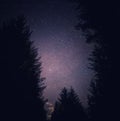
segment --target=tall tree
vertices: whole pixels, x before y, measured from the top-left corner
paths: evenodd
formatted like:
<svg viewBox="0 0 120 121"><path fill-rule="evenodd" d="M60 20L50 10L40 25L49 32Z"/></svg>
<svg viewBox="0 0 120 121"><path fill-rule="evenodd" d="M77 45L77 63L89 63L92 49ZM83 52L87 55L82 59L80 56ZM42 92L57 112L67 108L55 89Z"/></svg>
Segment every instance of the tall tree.
<svg viewBox="0 0 120 121"><path fill-rule="evenodd" d="M41 64L38 57L37 50L34 46L32 41L30 39L31 32L29 27L27 24L24 16L22 16L15 19L13 19L9 22L6 24L5 22L3 25L0 29L0 39L2 44L0 45L1 51L1 58L0 69L2 73L0 77L0 81L1 85L0 84L1 102L1 109L3 113L3 120L8 121L6 120L19 121L28 121L26 120L33 121L45 121L46 119L46 114L44 109L44 105L45 101L43 95L43 91L45 87L44 84L44 78L41 77Z"/></svg>
<svg viewBox="0 0 120 121"><path fill-rule="evenodd" d="M52 116L52 121L78 121L76 120L81 121L86 121L87 118L85 113L84 110L84 109L81 104L78 96L72 88L71 88L69 92L65 87L61 92L60 95L60 97L56 103L55 108L55 110Z"/></svg>
<svg viewBox="0 0 120 121"><path fill-rule="evenodd" d="M92 43L95 45L92 53L90 59L91 68L95 73L94 79L92 80L91 87L91 94L89 97L89 106L90 116L92 121L111 120L111 119L116 120L114 119L116 116L117 112L115 108L117 105L114 104L118 104L116 100L118 91L115 89L118 89L118 84L117 80L119 80L119 77L117 65L119 65L118 61L116 61L120 59L118 57L119 43L118 39L119 40L120 16L118 12L119 10L119 5L118 1L111 1L105 0L107 1L101 0L77 0L79 1L79 5L78 9L80 10L79 19L79 24L75 27L78 29L82 29L84 32L88 43Z"/></svg>

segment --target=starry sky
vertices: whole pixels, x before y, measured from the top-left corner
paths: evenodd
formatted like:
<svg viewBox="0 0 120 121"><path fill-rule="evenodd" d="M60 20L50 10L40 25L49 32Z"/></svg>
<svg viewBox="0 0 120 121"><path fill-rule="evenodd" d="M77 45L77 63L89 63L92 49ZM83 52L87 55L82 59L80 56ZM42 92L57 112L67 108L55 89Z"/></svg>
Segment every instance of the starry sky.
<svg viewBox="0 0 120 121"><path fill-rule="evenodd" d="M35 45L38 49L39 56L41 56L42 66L42 76L46 78L45 83L47 87L46 88L44 92L45 97L49 99L49 101L53 103L57 98L59 93L63 87L68 87L68 89L71 85L78 93L82 101L85 101L88 89L89 83L91 79L93 73L86 67L89 67L87 58L91 52L92 48L91 46L85 43L85 39L86 39L83 35L81 31L77 31L74 27L77 23L78 22L77 18L76 3L70 2L68 1L70 0L0 0L0 15L1 21L14 17L18 15L23 14L26 16L29 23L33 32L31 37L34 42Z"/></svg>

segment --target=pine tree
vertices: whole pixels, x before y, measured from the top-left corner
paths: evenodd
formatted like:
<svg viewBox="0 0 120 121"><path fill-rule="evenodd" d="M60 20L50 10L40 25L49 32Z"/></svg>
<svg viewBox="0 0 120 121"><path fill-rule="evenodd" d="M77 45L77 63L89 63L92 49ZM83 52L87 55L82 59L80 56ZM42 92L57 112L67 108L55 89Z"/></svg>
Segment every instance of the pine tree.
<svg viewBox="0 0 120 121"><path fill-rule="evenodd" d="M71 121L78 121L76 120L86 121L87 118L81 103L80 102L78 95L75 92L71 87L70 91L69 91L65 88L61 91L60 96L60 97L56 103L55 108L55 110L52 116L52 121L68 121L66 120Z"/></svg>
<svg viewBox="0 0 120 121"><path fill-rule="evenodd" d="M91 68L95 73L94 79L92 80L90 88L89 102L88 101L89 107L90 117L92 121L111 120L112 118L114 121L116 116L117 118L117 112L113 112L117 109L114 108L119 104L114 100L117 98L118 88L118 83L117 81L119 78L118 70L117 65L119 64L117 60L118 56L117 53L119 49L118 42L119 44L119 39L120 17L118 13L119 9L118 3L117 1L91 0L78 0L79 4L78 9L80 10L79 19L79 24L75 27L78 29L82 29L87 39L87 42L90 43L94 44L94 48L89 60L90 60L90 66ZM113 104L117 104L116 106Z"/></svg>
<svg viewBox="0 0 120 121"><path fill-rule="evenodd" d="M1 58L2 56L1 63L1 69L2 73L1 78L1 88L2 102L2 106L1 110L3 110L3 118L5 121L9 120L16 121L28 121L26 120L33 121L45 121L46 117L46 114L44 109L44 105L45 101L43 95L43 91L45 87L44 84L44 78L41 77L41 64L38 57L37 50L34 46L32 41L30 39L31 32L29 27L27 24L24 16L22 16L12 20L6 24L7 23L4 23L0 30L0 39L2 43L1 46Z"/></svg>

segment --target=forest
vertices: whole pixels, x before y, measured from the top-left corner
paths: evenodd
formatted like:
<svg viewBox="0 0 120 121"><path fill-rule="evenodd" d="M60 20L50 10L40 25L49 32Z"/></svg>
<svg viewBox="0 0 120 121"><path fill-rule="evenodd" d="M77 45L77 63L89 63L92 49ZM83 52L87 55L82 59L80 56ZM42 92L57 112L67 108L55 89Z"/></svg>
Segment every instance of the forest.
<svg viewBox="0 0 120 121"><path fill-rule="evenodd" d="M0 47L1 51L0 52L1 56L0 63L0 69L1 73L0 78L0 121L58 121L110 121L110 120L114 121L118 120L118 106L119 102L118 98L119 94L119 72L118 68L119 56L119 42L120 34L119 36L120 29L120 25L119 2L115 1L101 0L78 0L74 1L78 4L78 6L75 11L80 13L77 17L79 23L73 28L78 31L81 30L86 38L86 43L95 45L88 59L90 70L94 71L94 76L91 81L89 89L89 93L87 97L87 107L85 108L82 103L77 93L72 86L68 90L68 88L64 86L59 95L59 97L56 101L54 105L54 110L50 116L51 117L47 117L48 112L45 109L46 102L48 101L45 97L43 93L46 87L44 83L45 78L41 77L42 67L42 62L40 61L42 57L39 57L37 48L34 45L34 41L31 40L32 31L24 15L19 16L14 18L9 21L3 23L0 27L0 40L1 42ZM70 2L74 2L73 0Z"/></svg>

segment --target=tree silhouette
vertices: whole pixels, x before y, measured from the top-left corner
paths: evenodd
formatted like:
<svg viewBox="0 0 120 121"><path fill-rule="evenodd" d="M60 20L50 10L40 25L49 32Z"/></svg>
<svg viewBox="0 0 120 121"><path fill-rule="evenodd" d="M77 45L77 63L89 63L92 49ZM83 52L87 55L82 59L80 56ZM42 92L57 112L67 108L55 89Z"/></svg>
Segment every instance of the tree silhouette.
<svg viewBox="0 0 120 121"><path fill-rule="evenodd" d="M90 90L91 94L89 96L89 103L88 101L89 107L90 117L92 121L110 120L113 119L114 121L116 116L117 118L117 112L112 112L115 111L118 103L114 100L118 97L116 96L118 92L116 89L118 84L117 80L119 79L118 68L117 69L118 64L117 59L118 55L117 54L119 47L119 39L120 17L118 13L119 9L118 3L117 1L91 0L78 0L80 4L79 3L78 9L81 11L78 18L79 18L79 24L75 27L78 29L82 29L84 33L87 38L87 42L89 43L93 43L94 45L94 49L89 59L90 61L91 68L95 73L94 79L92 80Z"/></svg>
<svg viewBox="0 0 120 121"><path fill-rule="evenodd" d="M55 110L52 116L52 121L76 121L78 120L85 121L87 118L83 108L81 104L78 96L72 88L71 88L69 92L65 87L61 92L60 94L60 98L58 100L55 105Z"/></svg>
<svg viewBox="0 0 120 121"><path fill-rule="evenodd" d="M28 121L26 120L33 121L45 121L46 117L46 113L44 109L44 105L45 101L43 95L43 91L45 87L44 84L44 78L41 77L41 64L38 57L37 50L34 46L32 41L30 39L31 32L28 25L27 24L24 16L20 16L19 18L13 19L9 22L8 23L4 23L0 29L0 39L2 43L0 47L1 47L1 62L0 69L2 73L0 77L1 87L0 85L1 101L1 109L3 113L2 117L5 121L9 120L16 121Z"/></svg>

